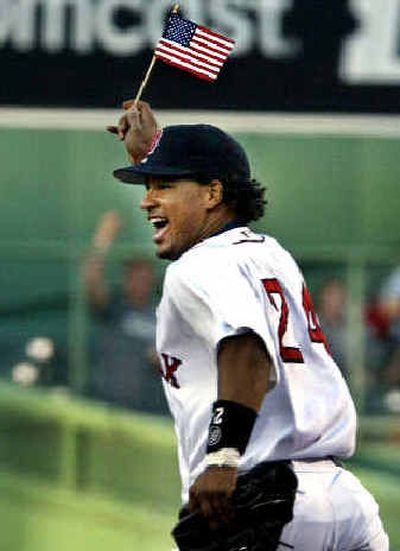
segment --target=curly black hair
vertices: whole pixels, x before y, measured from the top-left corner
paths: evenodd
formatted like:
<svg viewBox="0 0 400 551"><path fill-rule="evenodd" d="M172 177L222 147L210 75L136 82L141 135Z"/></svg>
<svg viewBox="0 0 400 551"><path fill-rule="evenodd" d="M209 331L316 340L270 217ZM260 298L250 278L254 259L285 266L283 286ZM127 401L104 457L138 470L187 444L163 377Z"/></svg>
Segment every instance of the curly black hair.
<svg viewBox="0 0 400 551"><path fill-rule="evenodd" d="M254 179L244 180L242 178L232 175L225 178L220 178L223 188L223 202L232 207L238 220L245 223L258 220L264 215L267 202L265 195L266 190L261 183ZM197 176L195 179L198 183L206 185L212 181L212 178L208 177Z"/></svg>

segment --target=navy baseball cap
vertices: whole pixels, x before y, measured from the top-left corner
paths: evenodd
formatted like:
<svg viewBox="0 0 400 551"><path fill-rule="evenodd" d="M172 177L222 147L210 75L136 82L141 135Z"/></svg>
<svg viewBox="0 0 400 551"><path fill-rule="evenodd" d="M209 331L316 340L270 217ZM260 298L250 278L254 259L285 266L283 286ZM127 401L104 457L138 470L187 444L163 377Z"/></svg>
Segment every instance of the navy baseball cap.
<svg viewBox="0 0 400 551"><path fill-rule="evenodd" d="M112 173L115 177L125 183L144 184L149 177L170 177L175 178L191 177L228 178L233 176L248 181L250 180L250 168L247 156L241 145L225 132L214 126L205 124L196 124L194 125L181 125L169 126L157 132L146 158L138 164L118 169Z"/></svg>

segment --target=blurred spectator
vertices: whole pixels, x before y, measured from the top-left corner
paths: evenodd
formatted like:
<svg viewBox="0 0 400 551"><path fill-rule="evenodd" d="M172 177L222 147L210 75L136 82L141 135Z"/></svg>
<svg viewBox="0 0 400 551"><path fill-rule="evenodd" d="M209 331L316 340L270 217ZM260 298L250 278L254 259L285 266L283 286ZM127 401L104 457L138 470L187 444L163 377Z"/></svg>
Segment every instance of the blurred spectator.
<svg viewBox="0 0 400 551"><path fill-rule="evenodd" d="M332 278L325 281L320 289L318 299L318 313L322 327L328 339L332 354L343 374L346 379L348 379L348 370L346 360L346 332L347 328L346 317L346 310L347 294L343 282L336 278Z"/></svg>
<svg viewBox="0 0 400 551"><path fill-rule="evenodd" d="M387 325L387 330L389 338L389 358L388 365L386 369L386 382L390 385L400 386L400 266L398 266L389 276L383 285L379 298L379 310L382 317Z"/></svg>
<svg viewBox="0 0 400 551"><path fill-rule="evenodd" d="M325 280L320 289L318 300L318 312L322 326L328 339L333 356L346 379L351 379L347 359L347 336L348 326L346 314L347 310L347 292L344 282L337 278L332 278ZM376 299L372 299L364 306L365 350L365 366L368 386L374 391L375 385L385 383L386 379L385 365L386 363L388 343L387 338L388 326Z"/></svg>
<svg viewBox="0 0 400 551"><path fill-rule="evenodd" d="M154 413L161 413L167 411L158 373L158 363L155 351L155 310L153 302L155 285L155 274L153 265L149 260L138 258L124 262L122 288L116 293L111 292L105 278L105 263L113 243L123 227L118 213L108 212L102 216L92 241L92 248L86 260L83 273L90 309L96 320L100 322L100 338L96 338L93 348L92 373L89 393L93 396L121 406Z"/></svg>

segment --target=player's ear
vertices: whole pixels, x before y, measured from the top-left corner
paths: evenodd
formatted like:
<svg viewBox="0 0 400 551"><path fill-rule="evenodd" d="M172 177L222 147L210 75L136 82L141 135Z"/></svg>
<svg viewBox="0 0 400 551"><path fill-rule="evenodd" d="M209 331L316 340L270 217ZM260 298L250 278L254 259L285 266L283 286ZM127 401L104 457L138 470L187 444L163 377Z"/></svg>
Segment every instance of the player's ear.
<svg viewBox="0 0 400 551"><path fill-rule="evenodd" d="M209 208L213 208L223 202L223 185L221 181L217 179L213 179L208 186L208 202Z"/></svg>

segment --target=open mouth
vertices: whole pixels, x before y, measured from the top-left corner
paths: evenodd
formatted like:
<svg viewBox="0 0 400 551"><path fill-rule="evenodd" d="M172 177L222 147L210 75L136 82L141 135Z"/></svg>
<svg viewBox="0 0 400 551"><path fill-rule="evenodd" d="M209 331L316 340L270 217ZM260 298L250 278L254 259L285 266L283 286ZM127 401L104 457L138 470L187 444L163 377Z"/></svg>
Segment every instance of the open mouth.
<svg viewBox="0 0 400 551"><path fill-rule="evenodd" d="M153 217L149 219L155 230L154 234L153 239L156 243L160 241L163 237L166 231L169 222L167 218L161 217Z"/></svg>

